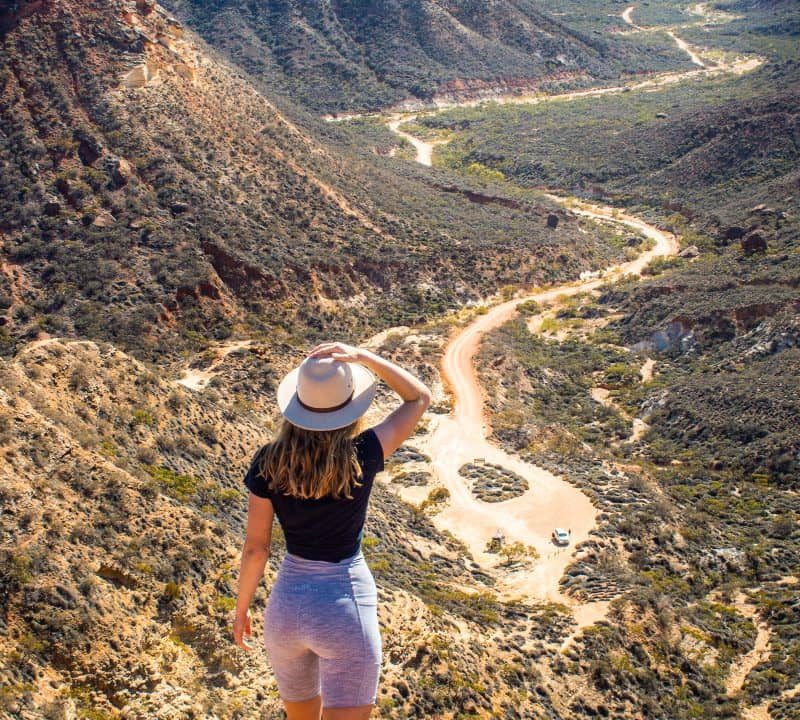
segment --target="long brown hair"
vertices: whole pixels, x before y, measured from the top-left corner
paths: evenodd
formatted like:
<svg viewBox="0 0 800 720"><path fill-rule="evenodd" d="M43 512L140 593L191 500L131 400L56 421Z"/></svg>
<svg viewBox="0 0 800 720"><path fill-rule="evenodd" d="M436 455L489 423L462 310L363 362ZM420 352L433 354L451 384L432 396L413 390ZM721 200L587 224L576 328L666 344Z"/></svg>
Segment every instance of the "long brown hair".
<svg viewBox="0 0 800 720"><path fill-rule="evenodd" d="M325 496L352 499L351 489L361 486L362 471L357 459L353 439L361 429L361 418L341 429L325 431L311 431L296 426L284 419L276 437L263 448L255 460L258 464L259 474L266 479L273 491L305 499L317 499Z"/></svg>

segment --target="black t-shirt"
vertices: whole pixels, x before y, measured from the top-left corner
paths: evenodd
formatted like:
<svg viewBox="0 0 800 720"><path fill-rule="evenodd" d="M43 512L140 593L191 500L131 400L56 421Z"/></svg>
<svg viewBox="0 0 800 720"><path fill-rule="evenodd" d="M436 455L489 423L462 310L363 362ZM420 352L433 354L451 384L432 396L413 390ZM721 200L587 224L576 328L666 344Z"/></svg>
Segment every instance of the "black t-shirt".
<svg viewBox="0 0 800 720"><path fill-rule="evenodd" d="M258 465L259 452L244 479L245 484L254 495L271 500L285 537L288 552L308 559L335 562L354 555L360 547L368 502L375 475L384 469L383 449L374 429L370 428L353 438L358 461L363 473L360 486L351 489L352 499L325 497L317 499L301 499L270 490L266 479L259 474Z"/></svg>

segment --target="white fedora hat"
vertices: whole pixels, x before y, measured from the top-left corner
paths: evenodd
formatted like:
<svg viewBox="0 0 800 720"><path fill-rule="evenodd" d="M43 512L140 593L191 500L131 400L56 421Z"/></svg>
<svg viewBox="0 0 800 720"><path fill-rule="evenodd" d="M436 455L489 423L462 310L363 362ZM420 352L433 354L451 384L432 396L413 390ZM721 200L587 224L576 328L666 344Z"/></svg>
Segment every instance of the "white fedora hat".
<svg viewBox="0 0 800 720"><path fill-rule="evenodd" d="M361 364L343 362L329 357L321 358L312 357L306 359L283 378L277 390L277 400L280 411L289 422L304 429L322 431L346 427L366 412L376 393L376 382L371 372Z"/></svg>

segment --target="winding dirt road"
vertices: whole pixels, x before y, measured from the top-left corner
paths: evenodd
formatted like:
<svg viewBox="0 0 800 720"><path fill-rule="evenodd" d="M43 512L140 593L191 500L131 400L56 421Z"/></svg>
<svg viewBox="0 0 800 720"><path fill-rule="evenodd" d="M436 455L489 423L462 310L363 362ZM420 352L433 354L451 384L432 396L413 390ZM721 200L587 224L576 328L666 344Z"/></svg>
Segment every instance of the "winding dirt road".
<svg viewBox="0 0 800 720"><path fill-rule="evenodd" d="M446 507L434 516L434 524L441 530L447 530L466 544L476 562L485 569L497 570L497 555L485 552L488 542L500 530L508 542L518 541L537 550L539 558L531 568L503 575L499 584L500 595L507 597L530 597L559 602L570 606L580 629L605 617L609 602L578 603L559 591L559 581L575 553L575 546L588 538L595 525L597 511L587 496L570 483L542 468L526 463L487 441L488 429L484 420L482 390L472 362L483 335L511 318L519 304L530 299L542 303L552 302L559 298L595 290L605 283L626 274L638 274L654 257L671 255L679 251L675 236L622 211L548 193L549 199L565 206L575 214L633 229L654 240L654 247L630 262L608 268L597 277L560 285L496 305L453 338L446 349L442 365L442 373L453 394L454 412L434 420L432 431L419 442L420 449L429 454L438 480L450 493ZM480 458L517 473L527 480L530 490L513 499L497 503L489 503L476 499L458 471L463 464ZM412 144L416 150L416 162L430 167L435 142L426 141L400 129L401 125L416 118L416 113L392 115L385 119L389 129ZM625 88L606 88L569 93L561 96L537 97L534 102L622 92ZM565 548L554 546L549 537L555 525L571 529L572 544ZM656 80L640 82L636 87L658 86ZM532 100L511 96L507 102L528 102ZM686 73L675 75L675 81L685 78Z"/></svg>
<svg viewBox="0 0 800 720"><path fill-rule="evenodd" d="M592 399L601 404L612 409L626 419L631 422L631 432L624 442L629 443L634 443L641 439L647 432L651 428L644 420L638 417L632 417L610 397L610 391L606 388L601 386L591 387L590 394ZM640 369L640 378L642 383L647 383L652 379L653 369L655 362L652 358L647 358Z"/></svg>
<svg viewBox="0 0 800 720"><path fill-rule="evenodd" d="M586 540L596 523L597 511L588 497L572 484L542 468L524 462L488 441L489 429L484 419L482 390L473 363L483 335L512 318L519 304L529 299L548 304L560 298L595 290L603 284L626 274L638 274L655 257L673 255L679 250L675 236L620 210L547 193L549 199L565 206L573 213L635 230L654 240L654 246L632 261L608 268L595 277L559 285L495 305L459 333L447 346L442 363L442 374L453 395L454 409L452 414L435 419L431 432L417 444L430 455L437 479L450 492L447 504L432 520L439 529L448 531L465 543L476 562L486 570L498 570L497 556L486 552L487 544L499 530L508 542L521 542L536 549L539 558L527 568L502 575L498 587L501 597L530 597L562 603L571 608L579 630L605 617L609 605L607 601L580 603L560 592L558 583L575 554L575 546ZM475 498L458 470L461 466L477 459L496 464L525 478L530 488L518 497L498 503L488 503ZM408 140L416 149L416 162L430 167L434 144L399 130L400 125L417 115L394 115L386 121L389 129ZM570 528L572 541L569 547L556 547L549 538L555 526Z"/></svg>
<svg viewBox="0 0 800 720"><path fill-rule="evenodd" d="M672 31L667 31L667 35L669 35L680 49L686 53L694 64L702 68L707 68L709 67L703 60L684 40L680 38Z"/></svg>
<svg viewBox="0 0 800 720"><path fill-rule="evenodd" d="M416 162L428 167L432 167L432 156L435 145L441 144L445 141L426 142L410 134L399 129L401 124L413 121L417 115L409 115L396 115L386 124L389 129L400 137L408 141L416 149Z"/></svg>
<svg viewBox="0 0 800 720"><path fill-rule="evenodd" d="M461 331L448 345L442 363L443 374L453 394L454 410L451 415L438 418L432 431L419 446L432 457L437 478L450 492L449 504L433 518L438 528L450 531L467 545L478 564L488 569L496 569L498 556L484 552L487 544L497 530L502 530L508 542L518 541L536 548L540 557L530 569L513 573L502 578L500 588L505 596L526 596L560 602L571 606L580 626L591 624L605 615L608 602L579 604L559 592L559 581L574 554L575 545L587 539L595 523L597 510L580 490L563 479L507 453L487 440L488 429L483 414L483 395L473 361L483 335L512 318L519 304L528 300L544 303L596 289L610 278L629 273L637 274L654 257L674 254L679 247L674 236L613 208L597 206L551 195L552 199L570 206L573 212L636 229L655 239L655 246L633 261L607 269L600 278L563 284L498 304ZM497 464L522 476L528 481L529 490L517 498L497 503L487 503L475 498L458 471L461 466L478 458ZM554 525L572 529L572 545L566 548L555 547L549 538Z"/></svg>
<svg viewBox="0 0 800 720"><path fill-rule="evenodd" d="M412 144L416 150L416 162L428 167L432 166L434 146L448 142L443 140L425 141L400 129L403 124L422 116L431 117L453 109L478 106L490 102L501 105L510 104L517 105L521 104L534 105L553 102L567 102L583 98L616 95L633 91L653 92L662 88L702 77L710 77L726 73L739 75L751 72L764 63L763 59L755 57L738 58L730 62L721 61L712 65L708 64L683 40L669 32L679 47L687 53L698 68L681 72L662 73L641 81L624 85L594 88L554 95L539 94L498 96L490 101L484 99L457 103L439 103L435 109L418 112L392 115L387 123L389 129ZM366 116L352 115L339 118L328 118L332 121L343 121Z"/></svg>
<svg viewBox="0 0 800 720"><path fill-rule="evenodd" d="M632 13L636 8L635 4L626 8L621 15L624 22L631 27L632 32L657 32L664 31L670 37L680 50L688 55L692 63L702 68L707 69L711 66L685 41L674 33L674 29L657 27L643 27L636 24L632 18ZM734 16L723 14L725 20L720 20L720 15L711 16L707 9L707 3L699 3L688 9L689 13L701 16L701 21L680 26L686 28L711 24L718 24L734 19Z"/></svg>
<svg viewBox="0 0 800 720"><path fill-rule="evenodd" d="M626 8L621 15L624 22L633 28L637 30L642 30L642 28L634 23L632 19L631 15L636 6L632 5Z"/></svg>
<svg viewBox="0 0 800 720"><path fill-rule="evenodd" d="M753 648L739 659L733 668L725 683L726 692L728 696L734 696L740 692L749 674L759 663L768 658L770 652L771 632L769 625L758 617L756 608L751 601L743 592L739 592L734 600L734 606L739 613L753 622L756 627L757 633Z"/></svg>

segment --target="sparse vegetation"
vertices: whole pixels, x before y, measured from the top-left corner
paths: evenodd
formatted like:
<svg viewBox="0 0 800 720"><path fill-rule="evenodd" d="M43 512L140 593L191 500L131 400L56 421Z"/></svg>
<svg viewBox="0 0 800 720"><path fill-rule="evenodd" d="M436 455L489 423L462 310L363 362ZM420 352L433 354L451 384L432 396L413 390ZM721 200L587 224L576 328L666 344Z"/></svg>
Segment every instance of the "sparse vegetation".
<svg viewBox="0 0 800 720"><path fill-rule="evenodd" d="M421 513L427 510L434 512L449 499L450 493L448 489L443 487L434 487L429 493L427 498L419 505L417 509Z"/></svg>
<svg viewBox="0 0 800 720"><path fill-rule="evenodd" d="M652 262L643 280L626 278L593 294L558 299L551 309L523 302L518 318L485 337L478 361L496 441L579 485L598 507L598 525L580 546L542 552L577 552L562 581L562 591L578 600L612 600L609 618L579 632L566 605L503 601L503 579L536 568L537 551L520 543L497 544L498 572L479 567L460 538L437 530L431 515L449 501L423 452L408 444L386 464L394 482L429 496L414 508L377 483L362 544L381 593L386 655L378 712L387 719L511 717L736 718L744 708L769 700L773 720L791 718L797 701L782 693L798 685L798 414L797 33L796 8L789 2L711 4L706 11L741 16L692 28L693 15L679 0L654 0L633 10L639 25L672 23L710 59L720 50L765 54L770 62L752 76L708 78L647 92L535 105L476 107L425 117L405 129L450 141L437 149L437 168L423 171L409 162L412 151L375 118L328 125L295 103L312 94L317 108L353 110L480 81L535 71L542 91L619 81L620 70L688 69L690 64L663 32L629 30L612 0L558 0L546 13L505 3L436 7L436 17L472 29L455 48L450 26L399 12L397 2L357 18L341 4L255 7L172 2L241 67L221 65L160 11L136 2L122 13L70 1L0 11L0 44L9 62L0 67L0 234L0 416L0 588L6 633L0 709L11 717L143 718L275 716L280 702L273 679L231 646L229 621L246 512L245 465L276 425L268 403L279 377L317 339L335 334L355 342L394 324L414 327L387 339L383 348L434 384L447 333L486 311L485 297L504 298L636 255L650 242L566 213L539 194L544 186L615 204L676 232L686 257ZM206 368L217 360L218 340L256 339L252 348L226 357L202 393L175 386L178 365ZM514 474L479 461L463 469L483 491L500 489L500 501L525 491ZM771 642L734 697L726 694L726 680L767 624ZM159 65L159 81L143 88L120 88L119 79L144 58ZM286 547L276 523L266 577L255 598L262 607ZM407 56L389 40L422 22L428 35L408 34ZM529 333L525 321L546 311L541 336ZM646 356L657 363L652 381L639 381ZM632 418L647 422L648 432L630 441ZM430 408L430 421L452 409L447 399ZM388 63L374 53L393 47Z"/></svg>
<svg viewBox="0 0 800 720"><path fill-rule="evenodd" d="M194 495L197 490L199 481L196 477L178 473L164 466L148 466L146 469L152 478L161 484L169 494L171 494L180 499L184 500Z"/></svg>

